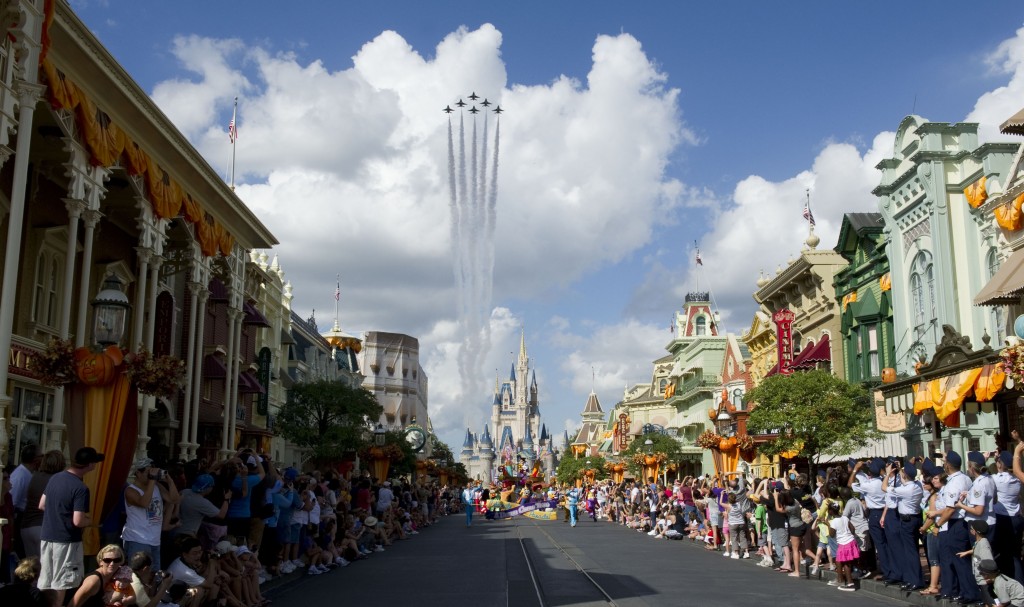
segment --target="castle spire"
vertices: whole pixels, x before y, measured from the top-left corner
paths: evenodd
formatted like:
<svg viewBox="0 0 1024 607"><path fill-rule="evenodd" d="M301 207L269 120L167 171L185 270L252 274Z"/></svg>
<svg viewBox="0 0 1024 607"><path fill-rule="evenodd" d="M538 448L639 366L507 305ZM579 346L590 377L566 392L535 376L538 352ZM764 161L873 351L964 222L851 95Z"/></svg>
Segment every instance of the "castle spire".
<svg viewBox="0 0 1024 607"><path fill-rule="evenodd" d="M520 362L527 360L527 354L525 340L525 329L523 326L521 329L521 339L519 357Z"/></svg>

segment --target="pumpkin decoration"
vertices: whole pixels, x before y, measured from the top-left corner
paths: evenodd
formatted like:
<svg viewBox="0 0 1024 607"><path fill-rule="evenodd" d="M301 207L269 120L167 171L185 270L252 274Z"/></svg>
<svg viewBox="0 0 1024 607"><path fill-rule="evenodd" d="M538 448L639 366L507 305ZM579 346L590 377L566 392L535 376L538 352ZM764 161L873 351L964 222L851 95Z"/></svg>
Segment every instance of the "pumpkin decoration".
<svg viewBox="0 0 1024 607"><path fill-rule="evenodd" d="M76 374L80 381L88 386L105 386L110 384L115 378L123 358L122 350L117 345L112 345L98 352L86 347L79 348L75 350Z"/></svg>
<svg viewBox="0 0 1024 607"><path fill-rule="evenodd" d="M882 369L881 379L883 383L891 383L895 382L896 378L896 369L891 367L887 367Z"/></svg>
<svg viewBox="0 0 1024 607"><path fill-rule="evenodd" d="M728 437L722 439L719 444L719 449L722 451L728 451L736 447L736 439L733 437Z"/></svg>

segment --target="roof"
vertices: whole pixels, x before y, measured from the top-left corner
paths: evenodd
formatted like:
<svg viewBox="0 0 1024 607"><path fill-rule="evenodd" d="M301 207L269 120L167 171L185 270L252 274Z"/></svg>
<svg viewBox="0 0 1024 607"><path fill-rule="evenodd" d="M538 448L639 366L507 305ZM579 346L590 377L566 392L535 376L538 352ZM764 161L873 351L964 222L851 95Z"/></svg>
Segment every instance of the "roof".
<svg viewBox="0 0 1024 607"><path fill-rule="evenodd" d="M600 405L597 395L592 391L589 396L586 403L585 407L583 411L584 414L591 413L595 413L603 415L603 411Z"/></svg>
<svg viewBox="0 0 1024 607"><path fill-rule="evenodd" d="M881 213L847 213L846 216L850 222L851 228L858 232L863 229L868 228L876 228L880 230L884 228L884 222Z"/></svg>
<svg viewBox="0 0 1024 607"><path fill-rule="evenodd" d="M1021 109L1010 118L1000 125L1000 131L1005 134L1011 134L1024 135L1024 109Z"/></svg>
<svg viewBox="0 0 1024 607"><path fill-rule="evenodd" d="M995 274L974 298L974 305L998 305L1015 304L1019 302L1021 295L1024 290L1024 250L1019 250L1012 253L1010 257L1002 263L999 269Z"/></svg>
<svg viewBox="0 0 1024 607"><path fill-rule="evenodd" d="M796 359L792 362L791 367L795 369L814 368L817 363L831 363L831 351L829 338L829 334L824 334L813 346L804 349Z"/></svg>

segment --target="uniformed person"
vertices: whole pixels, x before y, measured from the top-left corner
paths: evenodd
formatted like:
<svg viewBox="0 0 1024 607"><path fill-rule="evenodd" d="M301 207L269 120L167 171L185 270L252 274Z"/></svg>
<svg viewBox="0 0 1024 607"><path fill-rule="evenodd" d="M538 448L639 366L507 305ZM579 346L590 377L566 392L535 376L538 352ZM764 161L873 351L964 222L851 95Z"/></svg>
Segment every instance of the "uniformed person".
<svg viewBox="0 0 1024 607"><path fill-rule="evenodd" d="M977 602L979 595L978 588L974 577L970 560L957 556L957 553L969 551L971 547L969 534L964 515L963 502L970 494L972 483L968 476L961 472L962 459L958 453L950 451L946 453L943 467L948 477L941 494L943 510L938 521L940 526L939 541L941 574L940 578L941 590L940 599L955 600L968 603Z"/></svg>
<svg viewBox="0 0 1024 607"><path fill-rule="evenodd" d="M882 488L885 493L883 514L880 522L882 526L888 551L888 564L889 574L883 579L885 586L903 584L905 575L903 569L904 565L902 555L906 549L902 546L901 525L898 510L900 498L894 491L887 490L901 487L900 466L899 460L889 457L885 464L884 474L881 476Z"/></svg>
<svg viewBox="0 0 1024 607"><path fill-rule="evenodd" d="M879 476L883 468L881 458L876 458L867 465L867 474L863 462L858 462L854 468L854 473L850 476L848 484L854 492L859 493L864 500L868 512L869 534L875 549L879 572L883 579L893 579L890 567L892 562L890 556L885 534L881 522L885 505L885 496Z"/></svg>
<svg viewBox="0 0 1024 607"><path fill-rule="evenodd" d="M1020 560L1022 532L1024 534L1024 519L1021 515L1019 499L1022 483L1013 475L1013 453L1009 451L1001 451L996 461L997 473L992 477L996 491L996 500L994 507L996 521L995 542L992 547L996 555L996 561L1001 572L1024 584L1024 569Z"/></svg>
<svg viewBox="0 0 1024 607"><path fill-rule="evenodd" d="M897 498L898 543L895 547L890 544L890 553L897 564L901 575L901 589L908 591L916 591L925 588L919 553L919 532L921 521L921 505L924 491L917 479L917 468L908 462L898 473L900 480L898 487L883 486L887 491L887 496L893 496Z"/></svg>

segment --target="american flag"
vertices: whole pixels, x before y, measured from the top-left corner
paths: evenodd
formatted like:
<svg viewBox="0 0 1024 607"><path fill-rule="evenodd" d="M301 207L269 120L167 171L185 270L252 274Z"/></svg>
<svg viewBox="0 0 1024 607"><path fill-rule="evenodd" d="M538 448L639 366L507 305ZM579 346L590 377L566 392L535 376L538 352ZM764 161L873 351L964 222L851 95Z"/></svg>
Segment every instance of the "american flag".
<svg viewBox="0 0 1024 607"><path fill-rule="evenodd" d="M230 120L228 128L229 139L232 144L237 140L238 136L237 127L236 129L235 121L234 117Z"/></svg>
<svg viewBox="0 0 1024 607"><path fill-rule="evenodd" d="M334 297L336 301L340 301L340 283L336 288L334 295Z"/></svg>
<svg viewBox="0 0 1024 607"><path fill-rule="evenodd" d="M809 207L806 203L803 209L803 218L809 222L810 226L816 226L815 221L812 213Z"/></svg>
<svg viewBox="0 0 1024 607"><path fill-rule="evenodd" d="M699 249L697 249L696 254L696 264L702 266L702 260Z"/></svg>

